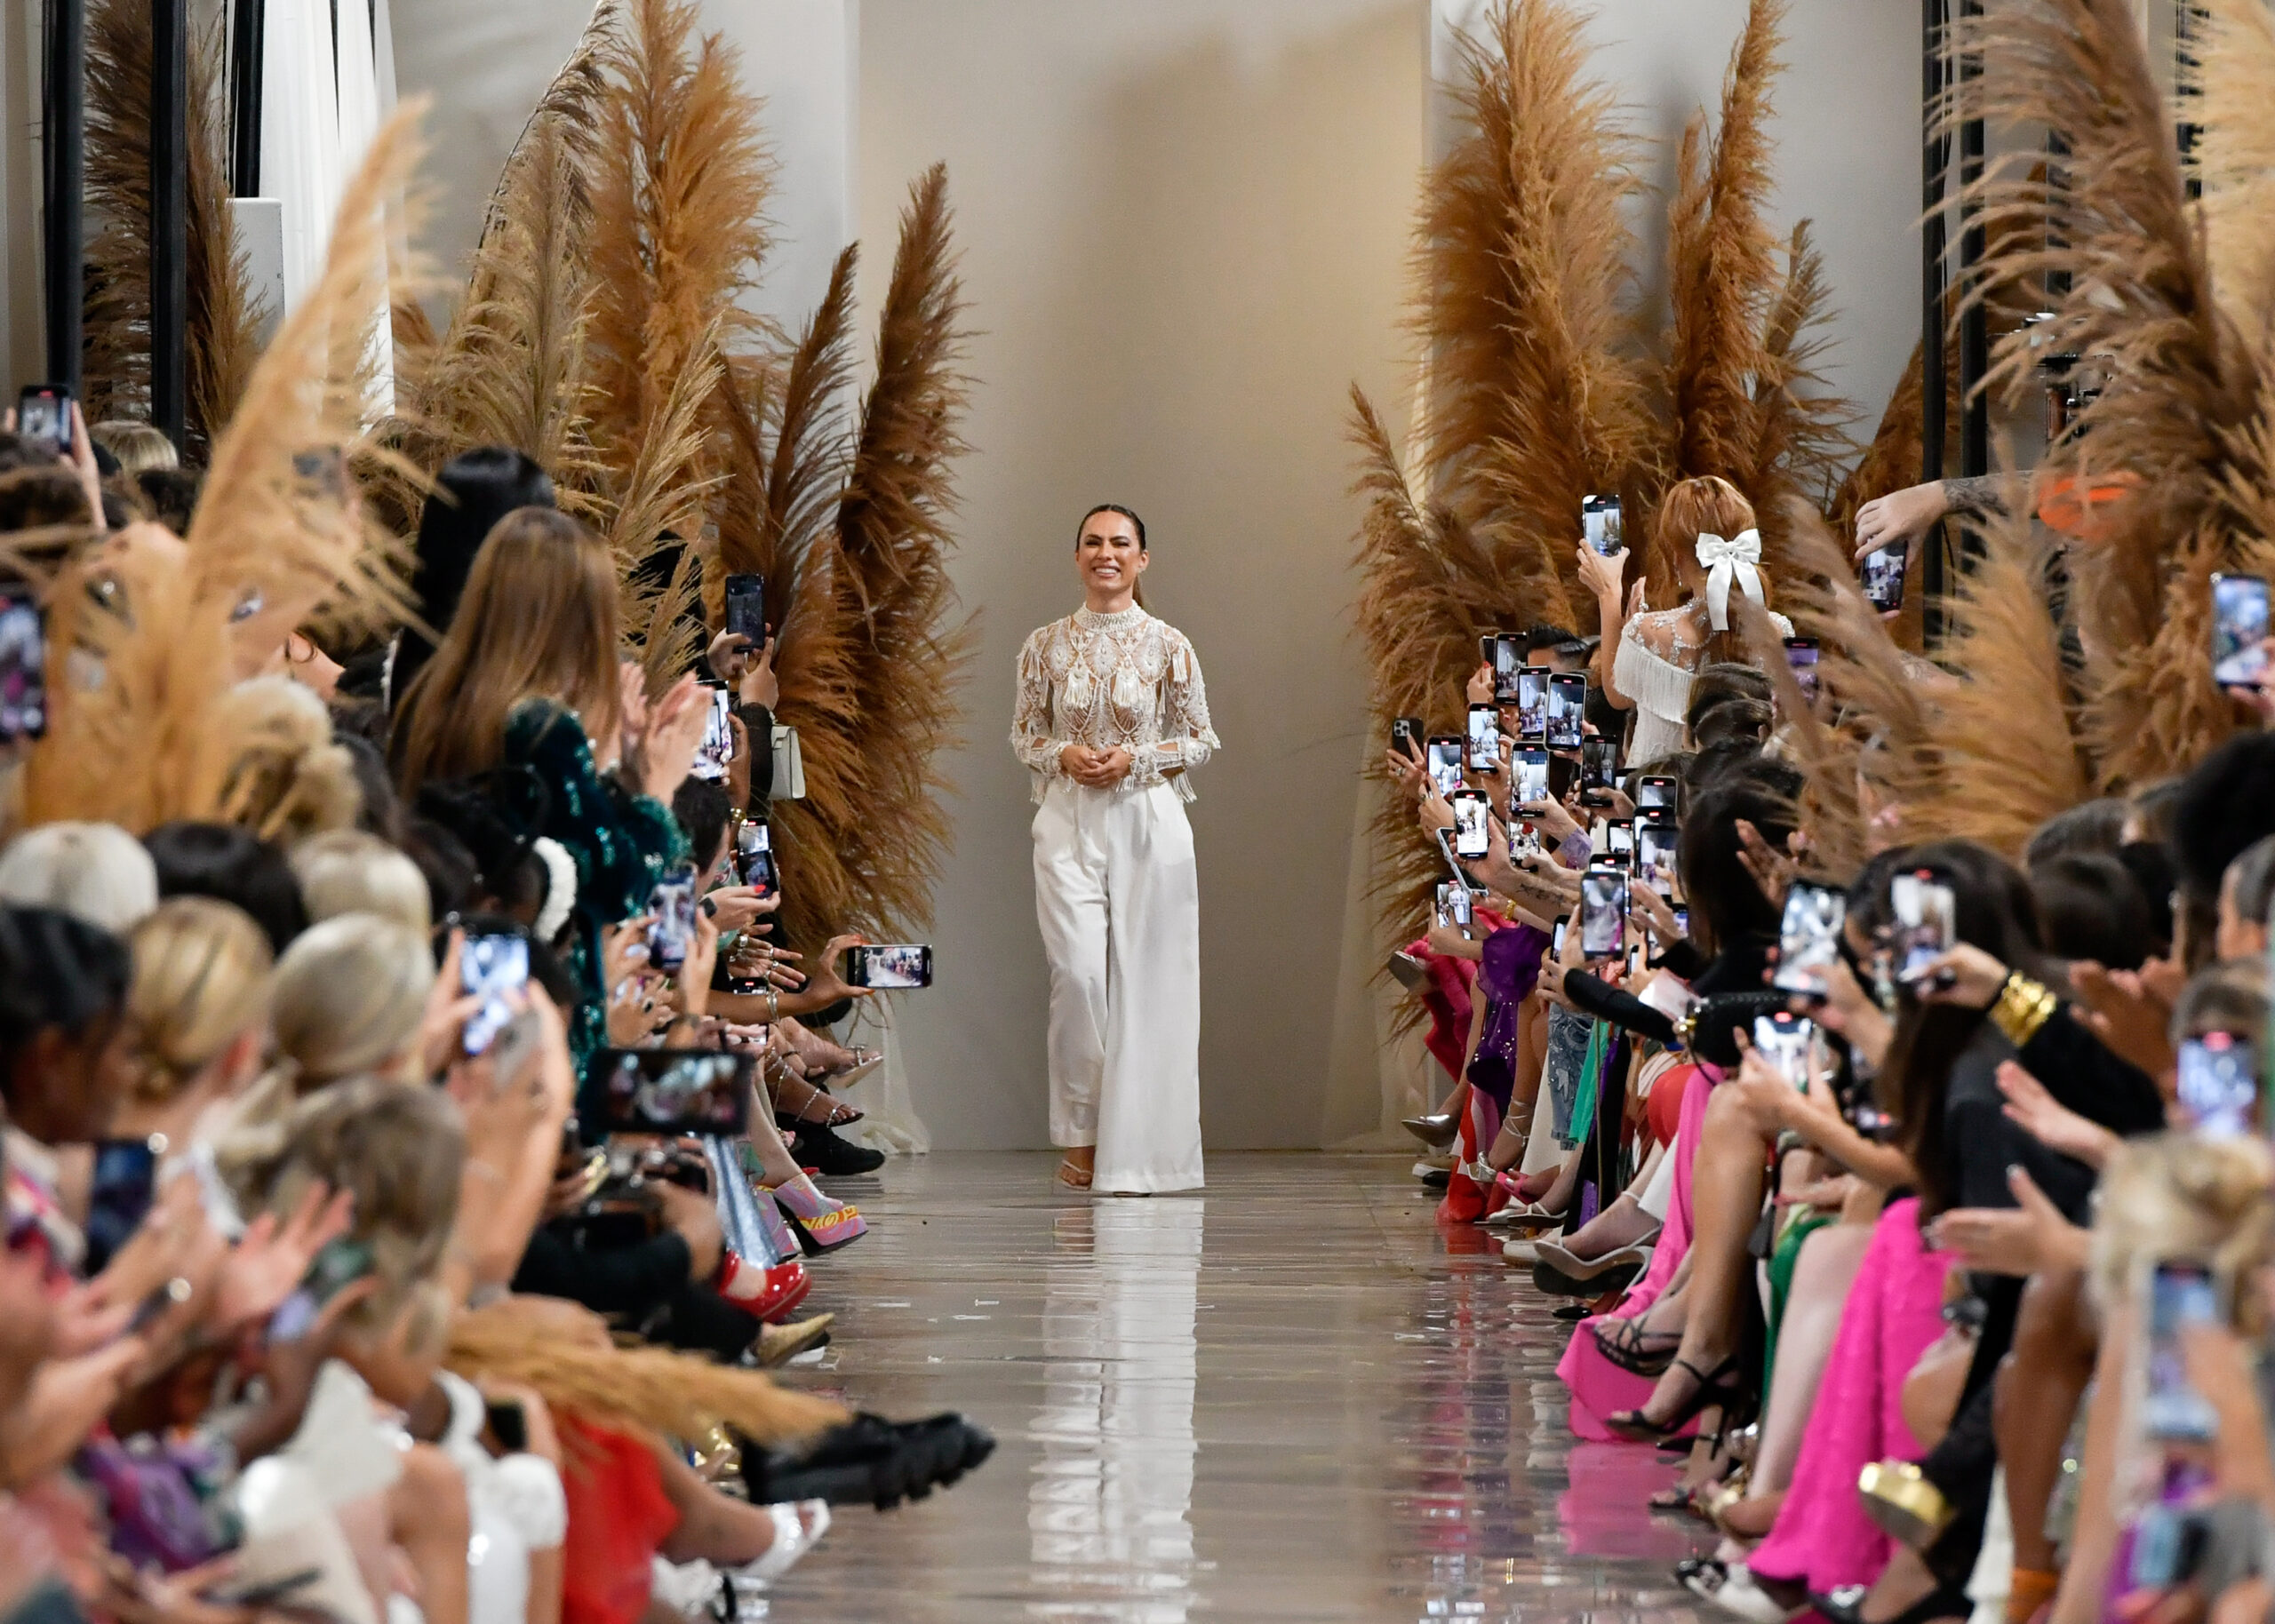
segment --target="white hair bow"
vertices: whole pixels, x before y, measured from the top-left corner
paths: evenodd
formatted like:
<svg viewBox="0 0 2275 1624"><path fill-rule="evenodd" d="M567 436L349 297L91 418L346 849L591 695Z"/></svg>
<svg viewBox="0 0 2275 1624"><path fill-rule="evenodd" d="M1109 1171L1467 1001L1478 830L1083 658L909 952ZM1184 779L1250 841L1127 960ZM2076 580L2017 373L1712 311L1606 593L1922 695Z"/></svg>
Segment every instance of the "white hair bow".
<svg viewBox="0 0 2275 1624"><path fill-rule="evenodd" d="M1734 577L1747 597L1760 604L1765 600L1757 567L1762 553L1758 529L1749 529L1728 539L1712 533L1699 533L1694 544L1698 562L1708 573L1706 593L1712 630L1721 633L1729 630L1728 597Z"/></svg>

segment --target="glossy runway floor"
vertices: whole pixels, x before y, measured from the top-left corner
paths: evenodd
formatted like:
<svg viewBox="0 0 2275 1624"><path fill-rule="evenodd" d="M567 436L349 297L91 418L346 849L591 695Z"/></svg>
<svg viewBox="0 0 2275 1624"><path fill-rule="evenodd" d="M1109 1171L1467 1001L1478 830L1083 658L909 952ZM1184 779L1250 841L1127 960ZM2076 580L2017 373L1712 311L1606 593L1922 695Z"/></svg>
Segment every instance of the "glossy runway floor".
<svg viewBox="0 0 2275 1624"><path fill-rule="evenodd" d="M892 1161L877 1179L847 1182L874 1232L818 1264L811 1305L837 1311L839 1337L821 1367L790 1373L794 1383L897 1416L961 1408L1000 1437L995 1458L954 1490L886 1516L845 1509L822 1547L776 1589L765 1614L774 1624L1042 1620L1157 1624L1210 1621L1674 1620L1695 1616L1668 1568L1712 1540L1701 1524L1648 1511L1644 1500L1674 1473L1648 1447L1574 1444L1553 1369L1569 1330L1477 1230L1441 1232L1404 1158L1212 1154L1204 1196L1092 1199L1054 1190L1049 1156L942 1154Z"/></svg>

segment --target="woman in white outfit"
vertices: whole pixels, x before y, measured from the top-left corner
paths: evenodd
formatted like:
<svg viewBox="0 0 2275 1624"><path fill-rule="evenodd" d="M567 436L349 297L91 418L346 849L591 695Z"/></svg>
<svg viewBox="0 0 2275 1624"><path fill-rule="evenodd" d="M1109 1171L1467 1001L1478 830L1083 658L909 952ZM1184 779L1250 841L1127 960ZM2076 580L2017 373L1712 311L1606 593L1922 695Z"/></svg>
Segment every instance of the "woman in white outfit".
<svg viewBox="0 0 2275 1624"><path fill-rule="evenodd" d="M1200 983L1196 867L1185 804L1193 799L1188 775L1216 750L1198 659L1186 638L1137 605L1138 579L1150 562L1142 521L1127 509L1107 505L1084 516L1075 549L1085 607L1032 633L1021 651L1012 746L1034 779L1034 850L1038 919L1050 967L1050 1058L1051 1139L1066 1151L1058 1176L1070 1186L1122 1194L1195 1190L1202 1185L1198 1067Z"/></svg>
<svg viewBox="0 0 2275 1624"><path fill-rule="evenodd" d="M1622 582L1628 553L1600 556L1583 542L1579 547L1581 581L1597 597L1604 649L1611 654L1603 685L1606 698L1617 708L1636 710L1636 723L1624 758L1630 768L1646 767L1684 747L1684 721L1692 680L1704 665L1720 660L1751 661L1732 625L1728 604L1733 589L1766 605L1765 588L1759 567L1761 553L1753 508L1733 485L1715 475L1682 480L1669 490L1660 506L1655 528L1656 545L1672 554L1690 601L1678 608L1653 612L1646 606L1640 579L1623 602ZM1793 634L1790 620L1773 614L1783 637Z"/></svg>

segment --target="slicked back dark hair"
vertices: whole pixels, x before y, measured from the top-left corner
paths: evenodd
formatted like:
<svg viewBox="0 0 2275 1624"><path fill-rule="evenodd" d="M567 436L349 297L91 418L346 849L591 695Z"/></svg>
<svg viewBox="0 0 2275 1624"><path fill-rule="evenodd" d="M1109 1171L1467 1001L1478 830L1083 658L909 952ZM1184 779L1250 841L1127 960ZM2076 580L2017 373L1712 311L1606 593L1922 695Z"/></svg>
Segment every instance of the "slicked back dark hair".
<svg viewBox="0 0 2275 1624"><path fill-rule="evenodd" d="M1141 553L1148 550L1146 529L1143 520L1132 508L1115 503L1102 503L1095 506L1085 513L1078 524L1077 539L1078 546L1090 518L1103 513L1111 513L1128 518L1135 527Z"/></svg>

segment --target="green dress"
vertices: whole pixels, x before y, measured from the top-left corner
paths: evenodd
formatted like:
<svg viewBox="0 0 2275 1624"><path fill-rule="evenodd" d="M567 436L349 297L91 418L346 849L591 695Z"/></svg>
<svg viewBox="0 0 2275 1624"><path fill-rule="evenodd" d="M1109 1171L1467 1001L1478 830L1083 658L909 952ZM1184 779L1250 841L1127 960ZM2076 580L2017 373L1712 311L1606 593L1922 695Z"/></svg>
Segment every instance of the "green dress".
<svg viewBox="0 0 2275 1624"><path fill-rule="evenodd" d="M576 927L564 959L583 997L569 1024L570 1042L581 1079L590 1055L606 1047L607 989L602 986L603 935L611 926L646 911L654 887L665 874L690 860L688 842L670 808L649 795L630 793L614 776L597 772L587 736L575 714L551 699L531 699L517 705L507 720L503 760L534 771L548 790L549 805L542 833L559 842L571 855L578 874L578 896L571 917ZM587 1114L591 1104L580 1087L579 1114Z"/></svg>

